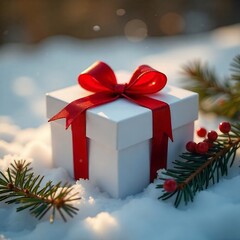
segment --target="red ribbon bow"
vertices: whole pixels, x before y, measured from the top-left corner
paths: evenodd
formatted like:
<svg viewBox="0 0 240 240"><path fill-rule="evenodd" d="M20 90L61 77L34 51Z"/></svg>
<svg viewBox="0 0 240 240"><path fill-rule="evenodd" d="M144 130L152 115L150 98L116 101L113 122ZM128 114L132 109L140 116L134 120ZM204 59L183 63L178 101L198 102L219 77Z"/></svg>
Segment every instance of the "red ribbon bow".
<svg viewBox="0 0 240 240"><path fill-rule="evenodd" d="M88 155L87 148L86 125L86 110L93 107L117 100L118 98L123 97L134 103L152 110L153 120L153 134L151 146L150 175L150 181L153 181L156 175L157 170L166 167L167 161L168 137L172 140L172 134L170 109L167 103L145 96L143 94L152 94L158 92L166 85L167 79L165 75L146 65L139 66L130 79L129 83L123 84L118 84L113 70L106 64L102 62L96 62L82 73L79 75L78 80L79 84L85 89L95 93L86 97L81 98L74 101L69 104L48 121L53 121L62 118L66 118L66 129L71 125L72 129L74 169L74 173L75 179L83 178L88 179Z"/></svg>

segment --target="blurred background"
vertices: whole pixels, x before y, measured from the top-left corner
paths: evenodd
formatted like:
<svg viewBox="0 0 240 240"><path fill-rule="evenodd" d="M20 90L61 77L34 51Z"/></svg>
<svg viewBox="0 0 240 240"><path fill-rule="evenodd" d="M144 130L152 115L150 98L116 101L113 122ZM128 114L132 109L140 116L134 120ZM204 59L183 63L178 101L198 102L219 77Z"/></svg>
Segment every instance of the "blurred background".
<svg viewBox="0 0 240 240"><path fill-rule="evenodd" d="M184 34L190 34L208 31L218 27L232 24L240 22L240 1L238 0L168 0L139 0L135 1L125 0L0 0L0 44L11 42L16 42L37 43L50 36L61 35L67 35L82 39L87 39L117 36L125 36L131 41L138 41L147 37L164 36Z"/></svg>
<svg viewBox="0 0 240 240"><path fill-rule="evenodd" d="M101 60L109 64L116 73L123 71L132 72L141 64L147 64L160 71L164 72L168 77L168 84L179 86L182 82L182 66L196 59L209 63L214 67L220 77L228 75L230 62L236 54L240 52L240 0L137 0L133 1L127 0L0 0L0 124L3 116L9 118L22 128L36 127L43 123L47 123L45 93L76 84L79 74L97 60Z"/></svg>

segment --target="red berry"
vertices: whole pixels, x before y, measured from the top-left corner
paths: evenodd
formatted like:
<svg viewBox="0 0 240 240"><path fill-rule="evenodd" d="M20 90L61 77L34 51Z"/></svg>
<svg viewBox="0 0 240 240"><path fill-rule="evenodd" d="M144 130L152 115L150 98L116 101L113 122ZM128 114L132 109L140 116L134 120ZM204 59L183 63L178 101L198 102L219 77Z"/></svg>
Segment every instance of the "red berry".
<svg viewBox="0 0 240 240"><path fill-rule="evenodd" d="M218 137L218 136L217 132L212 130L213 131L209 131L207 135L208 139L211 141L216 141Z"/></svg>
<svg viewBox="0 0 240 240"><path fill-rule="evenodd" d="M202 141L207 143L209 148L212 148L213 146L213 141L212 141L208 139L205 139Z"/></svg>
<svg viewBox="0 0 240 240"><path fill-rule="evenodd" d="M230 129L231 131L231 126L229 122L221 122L219 125L219 129L221 132L226 134L229 133Z"/></svg>
<svg viewBox="0 0 240 240"><path fill-rule="evenodd" d="M196 143L193 141L189 141L186 145L186 150L190 152L195 152Z"/></svg>
<svg viewBox="0 0 240 240"><path fill-rule="evenodd" d="M175 180L173 179L169 179L165 180L165 181L163 185L164 190L167 192L174 192L177 188L177 184Z"/></svg>
<svg viewBox="0 0 240 240"><path fill-rule="evenodd" d="M207 134L207 130L205 128L201 128L197 130L197 135L200 137L204 138L206 135Z"/></svg>
<svg viewBox="0 0 240 240"><path fill-rule="evenodd" d="M209 148L208 143L204 142L199 142L196 146L196 152L200 154L204 154L207 153L207 152Z"/></svg>

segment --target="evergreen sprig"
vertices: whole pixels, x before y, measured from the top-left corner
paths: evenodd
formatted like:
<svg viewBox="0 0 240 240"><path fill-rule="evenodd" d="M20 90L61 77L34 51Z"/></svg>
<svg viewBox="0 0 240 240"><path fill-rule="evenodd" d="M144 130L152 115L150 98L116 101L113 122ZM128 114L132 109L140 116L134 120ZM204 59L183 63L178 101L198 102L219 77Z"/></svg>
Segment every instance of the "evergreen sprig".
<svg viewBox="0 0 240 240"><path fill-rule="evenodd" d="M0 201L4 201L8 204L18 204L22 205L16 208L18 212L28 208L32 215L39 219L43 218L44 215L51 210L50 219L51 224L55 218L56 212L58 212L64 221L67 221L66 215L72 217L77 213L78 209L70 204L72 202L81 198L75 196L79 193L70 194L72 190L71 186L65 183L61 188L61 181L54 186L50 180L42 187L42 182L44 178L39 175L35 177L31 167L29 163L24 160L18 160L13 162L4 174L0 170Z"/></svg>
<svg viewBox="0 0 240 240"><path fill-rule="evenodd" d="M199 61L196 61L184 66L183 67L183 74L186 76L187 80L191 80L192 82L187 81L186 88L195 92L199 94L200 105L200 109L206 112L212 112L224 116L235 119L240 119L240 59L240 55L237 55L233 60L230 66L231 75L223 80L216 75L215 71L206 64L205 65Z"/></svg>
<svg viewBox="0 0 240 240"><path fill-rule="evenodd" d="M175 160L173 163L174 166L173 169L169 169L161 173L167 177L160 177L161 180L166 181L170 179L177 184L173 191L167 191L164 188L164 184L159 184L155 187L163 189L163 194L158 199L166 200L174 196L175 196L175 200L174 204L177 208L182 201L184 201L186 205L189 201L193 201L195 194L200 191L208 188L210 184L214 184L219 181L220 177L228 174L228 168L231 167L235 159L236 153L238 148L240 148L240 123L236 123L231 125L231 130L229 133L220 135L217 140L213 142L207 153L203 154L196 153L192 152L185 152L180 155L181 160Z"/></svg>

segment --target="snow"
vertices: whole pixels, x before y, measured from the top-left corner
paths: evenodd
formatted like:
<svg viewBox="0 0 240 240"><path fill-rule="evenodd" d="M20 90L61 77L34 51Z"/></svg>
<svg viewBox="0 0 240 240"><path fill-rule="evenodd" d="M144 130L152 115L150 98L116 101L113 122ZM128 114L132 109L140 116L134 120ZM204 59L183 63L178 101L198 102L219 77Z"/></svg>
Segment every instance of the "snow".
<svg viewBox="0 0 240 240"><path fill-rule="evenodd" d="M219 183L196 195L194 202L186 206L182 205L177 209L173 207L172 200L164 202L157 199L162 192L155 187L159 180L149 185L142 193L122 199L112 199L106 193L100 192L89 180L82 180L75 182L69 176L65 169L53 167L51 160L51 150L50 131L45 114L45 93L57 89L75 84L79 73L98 59L108 62L115 70L122 70L133 71L139 64L148 64L167 74L171 85L181 85L181 66L189 61L197 58L210 63L216 70L220 76L227 76L229 67L229 62L240 51L240 25L234 25L203 34L170 38L155 38L133 43L121 38L117 38L87 41L82 41L65 37L57 37L51 38L36 46L27 46L15 44L6 45L0 48L0 170L4 172L14 159L26 159L31 162L35 172L45 176L45 181L50 179L54 181L71 182L81 198L73 204L79 208L79 213L65 224L59 216L52 225L47 217L39 221L30 215L27 210L16 214L16 206L0 203L0 239L26 240L49 239L113 240L132 239L143 240L147 239L182 240L192 239L197 240L240 240L239 220L240 210L240 191L238 191L240 183L239 166L240 154L237 155L237 161L227 177L222 178ZM209 129L216 129L218 124L223 119L212 115L205 115L201 114L197 126L203 125Z"/></svg>

